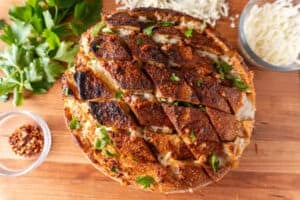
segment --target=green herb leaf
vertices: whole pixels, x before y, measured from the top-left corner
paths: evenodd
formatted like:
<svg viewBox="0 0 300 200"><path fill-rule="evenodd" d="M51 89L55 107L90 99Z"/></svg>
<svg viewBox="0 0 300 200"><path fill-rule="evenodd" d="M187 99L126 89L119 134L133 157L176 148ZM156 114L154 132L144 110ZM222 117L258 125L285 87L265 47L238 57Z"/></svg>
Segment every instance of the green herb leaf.
<svg viewBox="0 0 300 200"><path fill-rule="evenodd" d="M118 157L119 155L120 154L110 152L109 150L105 149L105 155L109 156L110 157Z"/></svg>
<svg viewBox="0 0 300 200"><path fill-rule="evenodd" d="M115 98L117 99L121 99L124 93L122 92L124 91L119 90L117 91L116 92Z"/></svg>
<svg viewBox="0 0 300 200"><path fill-rule="evenodd" d="M48 29L46 29L42 34L43 37L45 37L47 42L49 46L49 50L53 50L59 47L60 45L60 40L58 36L56 35L57 34Z"/></svg>
<svg viewBox="0 0 300 200"><path fill-rule="evenodd" d="M215 67L217 72L219 73L223 73L225 74L229 73L232 69L232 66L226 62L225 61L222 61L215 63Z"/></svg>
<svg viewBox="0 0 300 200"><path fill-rule="evenodd" d="M136 40L136 44L139 46L143 44L143 40L141 38L137 38Z"/></svg>
<svg viewBox="0 0 300 200"><path fill-rule="evenodd" d="M32 31L32 26L23 22L19 21L13 21L11 25L12 26L5 26L3 30L3 34L1 36L0 34L0 39L4 42L9 45L15 44L16 45L23 43L27 43L30 35Z"/></svg>
<svg viewBox="0 0 300 200"><path fill-rule="evenodd" d="M176 100L173 104L174 106L178 106L179 104L178 100L177 102Z"/></svg>
<svg viewBox="0 0 300 200"><path fill-rule="evenodd" d="M13 7L9 9L9 13L8 13L10 18L13 20L17 20L27 22L29 22L31 19L33 12L32 8L29 6L13 6Z"/></svg>
<svg viewBox="0 0 300 200"><path fill-rule="evenodd" d="M115 173L118 173L119 171L119 169L118 168L114 166L114 167L111 168L111 171Z"/></svg>
<svg viewBox="0 0 300 200"><path fill-rule="evenodd" d="M81 125L79 121L74 117L73 117L69 124L69 127L71 130L75 130L73 129L77 130L81 128Z"/></svg>
<svg viewBox="0 0 300 200"><path fill-rule="evenodd" d="M197 81L197 85L198 87L202 87L203 83L203 81L204 80L200 79Z"/></svg>
<svg viewBox="0 0 300 200"><path fill-rule="evenodd" d="M57 62L53 62L51 63L47 64L49 65L44 65L43 68L45 73L44 75L48 83L54 83L56 79L62 75L65 70L65 67L59 63Z"/></svg>
<svg viewBox="0 0 300 200"><path fill-rule="evenodd" d="M231 81L233 86L243 91L247 91L249 88L239 77L235 76L230 73L232 69L232 66L226 62L225 61L221 61L217 63L215 63L215 67L216 71L220 74L220 78L222 79L226 79Z"/></svg>
<svg viewBox="0 0 300 200"><path fill-rule="evenodd" d="M212 154L209 159L209 162L214 172L216 172L219 168L220 162L216 154Z"/></svg>
<svg viewBox="0 0 300 200"><path fill-rule="evenodd" d="M8 94L4 94L6 95L1 95L0 98L0 102L6 102L8 100L9 96Z"/></svg>
<svg viewBox="0 0 300 200"><path fill-rule="evenodd" d="M165 21L166 22L161 22L161 26L164 27L169 27L175 25L171 22Z"/></svg>
<svg viewBox="0 0 300 200"><path fill-rule="evenodd" d="M115 32L109 27L104 27L102 30L103 33L113 34Z"/></svg>
<svg viewBox="0 0 300 200"><path fill-rule="evenodd" d="M175 72L174 74L173 72L170 78L170 80L177 82L179 82L181 80L180 77L176 76Z"/></svg>
<svg viewBox="0 0 300 200"><path fill-rule="evenodd" d="M155 183L155 181L153 177L146 175L142 176L138 176L136 179L136 182L140 185L141 185L142 188L145 189L149 188L151 185Z"/></svg>
<svg viewBox="0 0 300 200"><path fill-rule="evenodd" d="M67 96L71 94L71 92L70 88L66 87L63 92L64 95Z"/></svg>
<svg viewBox="0 0 300 200"><path fill-rule="evenodd" d="M105 25L102 21L101 23L98 23L93 29L91 33L93 37L97 36L100 31L105 27Z"/></svg>
<svg viewBox="0 0 300 200"><path fill-rule="evenodd" d="M94 143L94 147L99 150L103 149L101 147L101 140L99 138L95 138Z"/></svg>
<svg viewBox="0 0 300 200"><path fill-rule="evenodd" d="M74 44L73 42L68 42L64 41L62 42L61 42L59 47L57 51L55 56L53 58L56 60L63 62L69 63L69 66L73 65L74 58L76 54L77 54L79 50L79 46Z"/></svg>
<svg viewBox="0 0 300 200"><path fill-rule="evenodd" d="M192 37L193 33L193 28L188 28L184 33L184 35L188 38Z"/></svg>
<svg viewBox="0 0 300 200"><path fill-rule="evenodd" d="M6 22L2 19L0 19L0 30L1 30L6 26Z"/></svg>
<svg viewBox="0 0 300 200"><path fill-rule="evenodd" d="M0 78L0 96L2 96L12 92L13 90L17 85L17 83L16 82L12 82L9 80L1 80Z"/></svg>
<svg viewBox="0 0 300 200"><path fill-rule="evenodd" d="M73 21L69 23L71 29L76 36L80 36L87 28L87 25L82 23L82 22Z"/></svg>
<svg viewBox="0 0 300 200"><path fill-rule="evenodd" d="M105 148L107 144L112 144L112 140L110 138L106 129L104 128L98 128L96 129L100 130L100 136L99 141L100 139L99 145L99 149L103 149Z"/></svg>
<svg viewBox="0 0 300 200"><path fill-rule="evenodd" d="M43 12L43 15L44 19L47 29L51 30L53 28L55 24L52 18L51 14L49 10L47 10Z"/></svg>
<svg viewBox="0 0 300 200"><path fill-rule="evenodd" d="M240 78L236 77L234 78L233 79L233 85L237 88L243 91L247 91L249 88Z"/></svg>
<svg viewBox="0 0 300 200"><path fill-rule="evenodd" d="M100 129L101 135L102 140L104 140L108 143L106 144L112 144L112 142L110 138L106 129L104 128L102 128Z"/></svg>
<svg viewBox="0 0 300 200"><path fill-rule="evenodd" d="M195 130L191 130L190 135L191 141L194 142L198 139L196 137L194 131Z"/></svg>
<svg viewBox="0 0 300 200"><path fill-rule="evenodd" d="M184 107L192 107L194 106L190 103L186 102L181 102Z"/></svg>
<svg viewBox="0 0 300 200"><path fill-rule="evenodd" d="M206 112L206 107L202 105L199 105L199 109L204 112Z"/></svg>
<svg viewBox="0 0 300 200"><path fill-rule="evenodd" d="M143 33L149 36L151 36L153 34L153 30L155 27L155 25L154 25L147 27L143 29Z"/></svg>

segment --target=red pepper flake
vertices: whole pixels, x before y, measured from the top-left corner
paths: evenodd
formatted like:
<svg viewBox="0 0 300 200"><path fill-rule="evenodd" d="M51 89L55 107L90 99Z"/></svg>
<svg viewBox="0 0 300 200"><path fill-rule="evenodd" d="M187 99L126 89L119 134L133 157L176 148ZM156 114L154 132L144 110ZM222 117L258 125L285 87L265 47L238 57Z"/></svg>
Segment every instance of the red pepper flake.
<svg viewBox="0 0 300 200"><path fill-rule="evenodd" d="M26 157L30 157L36 155L40 153L43 147L44 142L42 133L39 127L32 125L28 124L22 126L18 128L13 132L9 138L9 143L11 146L14 153L20 156Z"/></svg>

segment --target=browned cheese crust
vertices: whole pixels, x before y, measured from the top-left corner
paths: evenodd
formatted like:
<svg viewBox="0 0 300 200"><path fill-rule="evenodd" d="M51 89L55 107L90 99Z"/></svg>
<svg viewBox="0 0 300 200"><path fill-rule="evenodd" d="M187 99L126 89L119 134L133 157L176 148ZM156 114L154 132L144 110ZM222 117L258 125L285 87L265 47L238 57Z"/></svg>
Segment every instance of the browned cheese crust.
<svg viewBox="0 0 300 200"><path fill-rule="evenodd" d="M120 11L103 17L102 21L83 34L80 43L80 50L75 60L75 68L67 71L63 78L63 91L66 122L75 140L96 168L108 176L124 185L128 185L146 190L169 193L190 191L220 180L232 167L236 166L243 151L249 143L254 122L255 104L255 92L253 84L253 73L249 71L242 58L224 42L212 28L204 24L201 20L170 10L150 8L140 8L129 11Z"/></svg>

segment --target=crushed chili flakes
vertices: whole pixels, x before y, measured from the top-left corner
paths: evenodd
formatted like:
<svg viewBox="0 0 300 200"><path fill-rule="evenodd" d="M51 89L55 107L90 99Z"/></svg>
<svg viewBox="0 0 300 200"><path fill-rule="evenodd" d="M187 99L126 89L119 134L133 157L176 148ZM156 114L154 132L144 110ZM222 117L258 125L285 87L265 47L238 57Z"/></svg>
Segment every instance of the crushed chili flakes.
<svg viewBox="0 0 300 200"><path fill-rule="evenodd" d="M9 138L9 143L11 146L14 153L20 156L26 157L30 157L36 155L40 153L42 149L44 144L43 137L42 133L39 127L32 125L28 124L22 126L18 128L13 132Z"/></svg>

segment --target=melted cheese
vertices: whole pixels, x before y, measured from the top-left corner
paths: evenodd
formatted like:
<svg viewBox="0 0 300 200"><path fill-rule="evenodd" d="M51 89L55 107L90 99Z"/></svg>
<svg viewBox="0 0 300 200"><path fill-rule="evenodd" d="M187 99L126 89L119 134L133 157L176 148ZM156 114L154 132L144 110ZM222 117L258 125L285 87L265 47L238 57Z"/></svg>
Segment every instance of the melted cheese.
<svg viewBox="0 0 300 200"><path fill-rule="evenodd" d="M172 153L173 152L167 152L166 154L162 154L158 156L158 159L160 163L164 166L169 166L170 164Z"/></svg>
<svg viewBox="0 0 300 200"><path fill-rule="evenodd" d="M241 121L242 120L254 119L255 112L255 108L249 97L244 93L242 99L242 104L243 104L236 114L237 119Z"/></svg>
<svg viewBox="0 0 300 200"><path fill-rule="evenodd" d="M170 37L169 35L159 34L157 34L157 33L153 35L153 40L158 43L167 44L176 44L180 42L180 38L176 37Z"/></svg>
<svg viewBox="0 0 300 200"><path fill-rule="evenodd" d="M201 56L207 57L215 61L218 61L219 59L218 55L205 51L199 50L197 50L197 53Z"/></svg>
<svg viewBox="0 0 300 200"><path fill-rule="evenodd" d="M122 28L119 28L118 31L119 36L122 37L130 35L134 33L134 30Z"/></svg>
<svg viewBox="0 0 300 200"><path fill-rule="evenodd" d="M171 133L174 131L172 129L166 126L161 127L157 126L150 126L151 129L156 132L161 132L167 134Z"/></svg>

